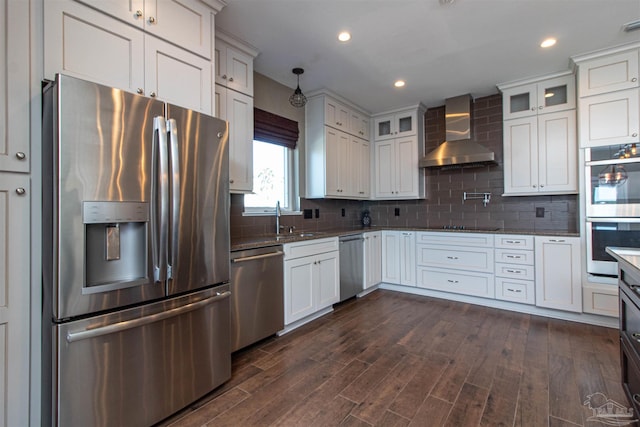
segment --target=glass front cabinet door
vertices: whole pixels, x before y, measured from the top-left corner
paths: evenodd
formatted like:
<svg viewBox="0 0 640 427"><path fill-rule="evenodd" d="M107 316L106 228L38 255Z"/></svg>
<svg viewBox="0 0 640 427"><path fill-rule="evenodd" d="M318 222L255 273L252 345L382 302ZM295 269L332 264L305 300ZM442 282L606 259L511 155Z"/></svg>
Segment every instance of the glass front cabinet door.
<svg viewBox="0 0 640 427"><path fill-rule="evenodd" d="M380 140L408 136L416 133L417 114L417 110L412 110L381 116L375 119L374 123L375 133L375 139Z"/></svg>
<svg viewBox="0 0 640 427"><path fill-rule="evenodd" d="M506 120L566 110L575 108L575 83L574 76L571 74L534 83L514 86L509 85L503 89L503 105L504 119Z"/></svg>

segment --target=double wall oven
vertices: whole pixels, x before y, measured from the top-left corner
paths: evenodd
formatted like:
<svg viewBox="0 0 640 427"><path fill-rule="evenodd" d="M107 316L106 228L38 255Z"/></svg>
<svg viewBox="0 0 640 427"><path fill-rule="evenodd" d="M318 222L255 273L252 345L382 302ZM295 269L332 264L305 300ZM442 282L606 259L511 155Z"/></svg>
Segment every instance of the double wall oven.
<svg viewBox="0 0 640 427"><path fill-rule="evenodd" d="M598 276L617 276L617 263L605 250L606 246L629 247L640 247L640 144L623 144L589 148L585 150L586 208L587 273Z"/></svg>

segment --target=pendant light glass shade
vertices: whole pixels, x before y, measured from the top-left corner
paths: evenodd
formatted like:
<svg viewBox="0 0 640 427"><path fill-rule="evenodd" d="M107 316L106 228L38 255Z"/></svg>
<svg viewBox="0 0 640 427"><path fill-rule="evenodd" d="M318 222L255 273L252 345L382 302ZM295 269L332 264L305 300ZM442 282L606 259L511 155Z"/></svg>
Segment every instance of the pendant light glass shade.
<svg viewBox="0 0 640 427"><path fill-rule="evenodd" d="M302 92L299 86L299 76L305 72L302 68L295 68L291 71L297 75L298 81L297 87L294 92L289 98L289 101L291 105L297 108L304 107L307 101L306 97Z"/></svg>
<svg viewBox="0 0 640 427"><path fill-rule="evenodd" d="M623 166L619 165L609 165L599 173L598 178L599 185L605 185L612 186L624 184L628 180L628 175L626 171Z"/></svg>

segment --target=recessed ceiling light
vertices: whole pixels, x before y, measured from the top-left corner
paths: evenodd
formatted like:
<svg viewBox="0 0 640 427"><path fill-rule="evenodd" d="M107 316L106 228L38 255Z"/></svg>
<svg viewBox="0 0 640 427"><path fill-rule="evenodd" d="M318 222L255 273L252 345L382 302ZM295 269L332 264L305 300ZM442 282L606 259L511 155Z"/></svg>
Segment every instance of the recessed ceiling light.
<svg viewBox="0 0 640 427"><path fill-rule="evenodd" d="M339 41L344 42L348 41L351 39L351 35L348 31L344 31L340 33L339 32L338 39Z"/></svg>
<svg viewBox="0 0 640 427"><path fill-rule="evenodd" d="M540 45L540 47L545 48L547 48L555 45L557 41L555 38L546 38Z"/></svg>
<svg viewBox="0 0 640 427"><path fill-rule="evenodd" d="M397 88L404 87L406 83L404 80L396 80L398 81L394 82L394 86Z"/></svg>

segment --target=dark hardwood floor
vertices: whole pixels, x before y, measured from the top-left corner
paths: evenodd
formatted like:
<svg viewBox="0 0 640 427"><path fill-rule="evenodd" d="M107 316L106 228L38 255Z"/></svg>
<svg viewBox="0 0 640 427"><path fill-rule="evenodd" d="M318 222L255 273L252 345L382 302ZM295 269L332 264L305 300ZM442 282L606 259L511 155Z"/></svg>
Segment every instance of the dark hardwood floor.
<svg viewBox="0 0 640 427"><path fill-rule="evenodd" d="M414 426L546 426L605 425L588 419L594 412L583 404L590 393L600 392L624 406L629 406L620 384L619 345L617 330L431 298L378 290L358 300L350 300L336 307L334 312L281 337L274 337L234 354L232 379L197 404L165 423L172 427L205 426Z"/></svg>

